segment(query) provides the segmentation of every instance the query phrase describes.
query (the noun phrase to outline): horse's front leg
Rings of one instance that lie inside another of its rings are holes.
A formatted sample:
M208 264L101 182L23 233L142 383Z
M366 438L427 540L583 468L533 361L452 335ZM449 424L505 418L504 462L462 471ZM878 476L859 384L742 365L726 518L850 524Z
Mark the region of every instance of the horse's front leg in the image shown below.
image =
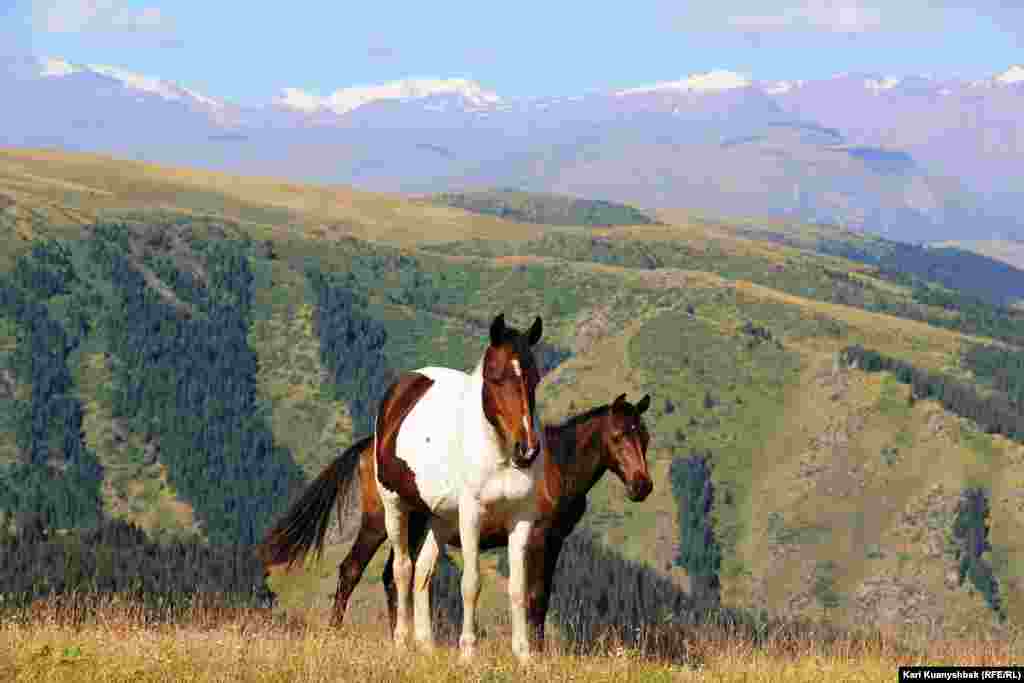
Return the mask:
M396 615L394 633L395 644L401 648L405 648L410 628L410 590L413 577L413 566L410 553L408 537L409 515L393 504L385 504L386 527L388 537L392 544L394 555L394 570L396 585Z
M415 584L413 591L414 607L415 639L427 651L433 650L434 646L430 594L431 596L431 581L440 549L437 529L431 525L419 551L414 570Z
M546 565L545 554L551 550L545 540L545 535L535 527L526 548L527 620L533 640L533 649L538 652L543 652L545 648L545 623L549 598L545 574ZM561 548L555 548L556 553Z
M459 530L461 550L463 559L463 570L461 584L461 590L463 602L463 625L460 640L460 660L469 661L474 657L477 638L476 627L476 607L480 590L479 567L479 549L481 512L479 500L471 496L464 496L459 505Z
M513 653L522 662L528 661L531 656L530 639L528 631L526 598L527 594L526 550L533 524L533 520L521 519L515 522L509 535L508 547L509 565L509 588L511 619L513 631L512 644Z

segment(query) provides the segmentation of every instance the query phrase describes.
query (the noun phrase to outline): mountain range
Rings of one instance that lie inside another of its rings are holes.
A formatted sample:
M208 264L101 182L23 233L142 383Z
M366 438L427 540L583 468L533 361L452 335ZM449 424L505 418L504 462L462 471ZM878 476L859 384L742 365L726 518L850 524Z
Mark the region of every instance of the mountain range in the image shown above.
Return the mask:
M300 181L351 185L367 190L416 194L493 187L601 198L651 208L679 207L726 216L779 215L875 232L896 240L915 242L986 238L1024 238L1024 224L1018 198L1024 195L1024 143L1024 67L1015 66L984 80L850 73L813 81L758 81L730 71L714 71L642 87L561 97L509 99L468 79L411 79L374 86L344 88L324 97L290 87L266 104L244 107L169 81L106 65L74 64L59 58L9 58L0 70L0 91L5 92L0 145L93 152L163 163L191 165L239 173L283 175Z

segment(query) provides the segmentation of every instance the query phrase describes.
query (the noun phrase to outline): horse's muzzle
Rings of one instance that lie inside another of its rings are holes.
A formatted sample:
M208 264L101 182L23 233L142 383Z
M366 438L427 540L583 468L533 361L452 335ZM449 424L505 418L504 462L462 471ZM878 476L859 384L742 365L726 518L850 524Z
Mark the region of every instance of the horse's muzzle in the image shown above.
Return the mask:
M650 478L635 480L627 489L627 495L632 502L641 502L647 498L653 489L653 484Z
M525 445L521 442L517 442L514 451L512 459L512 464L519 469L525 469L532 465L537 456L540 452L540 446L535 446L531 449L527 449Z

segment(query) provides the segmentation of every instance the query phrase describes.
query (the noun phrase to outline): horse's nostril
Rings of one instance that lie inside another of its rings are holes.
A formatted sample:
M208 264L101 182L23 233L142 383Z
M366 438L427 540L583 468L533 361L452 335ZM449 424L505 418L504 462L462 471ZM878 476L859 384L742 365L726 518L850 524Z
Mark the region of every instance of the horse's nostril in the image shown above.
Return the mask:
M650 479L644 479L635 482L631 487L631 493L635 499L642 499L647 497L651 492L653 488L653 484Z

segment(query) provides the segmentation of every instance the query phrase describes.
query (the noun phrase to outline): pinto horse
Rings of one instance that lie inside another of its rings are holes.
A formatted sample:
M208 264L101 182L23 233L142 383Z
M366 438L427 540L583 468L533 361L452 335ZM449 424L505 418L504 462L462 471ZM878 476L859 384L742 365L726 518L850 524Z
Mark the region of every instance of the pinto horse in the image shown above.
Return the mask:
M534 483L543 475L541 433L537 426L535 395L539 375L531 347L540 340L542 326L538 316L527 335L505 325L503 315L497 315L490 327L490 342L473 371L469 374L448 368L428 367L403 375L389 389L381 403L373 432L377 484L384 511L387 535L395 554L396 602L395 644L404 648L409 632L410 610L415 609L414 639L427 650L433 647L429 593L430 580L441 546L458 534L464 562L461 591L464 617L460 646L463 661L474 657L476 641L476 608L479 595L479 544L483 517L495 518L509 535L510 598L513 629L512 650L522 661L529 657L525 604L525 546L540 508ZM414 569L409 544L409 517L412 512L430 513L427 532Z
M539 518L527 545L527 619L538 649L543 649L545 624L556 566L563 544L585 513L588 492L609 469L621 479L631 500L643 501L653 489L645 458L650 438L642 417L651 402L646 395L634 407L622 393L615 401L571 418L560 425L545 427L544 443L548 453L543 480L539 484L547 496L554 499L549 515ZM314 481L267 536L258 553L267 568L286 563L289 567L314 549L317 557L321 556L332 507L336 507L339 524L343 528L347 502L359 486L361 524L357 538L339 567L338 585L333 607L332 626L341 626L350 596L386 537L383 508L375 484L372 437L365 437L337 457ZM383 575L392 631L396 621L396 593L392 568L394 552L390 552ZM499 528L493 528L485 519L480 544L481 551L507 546L508 536ZM428 516L421 513L410 514L410 544L417 545L425 534Z

